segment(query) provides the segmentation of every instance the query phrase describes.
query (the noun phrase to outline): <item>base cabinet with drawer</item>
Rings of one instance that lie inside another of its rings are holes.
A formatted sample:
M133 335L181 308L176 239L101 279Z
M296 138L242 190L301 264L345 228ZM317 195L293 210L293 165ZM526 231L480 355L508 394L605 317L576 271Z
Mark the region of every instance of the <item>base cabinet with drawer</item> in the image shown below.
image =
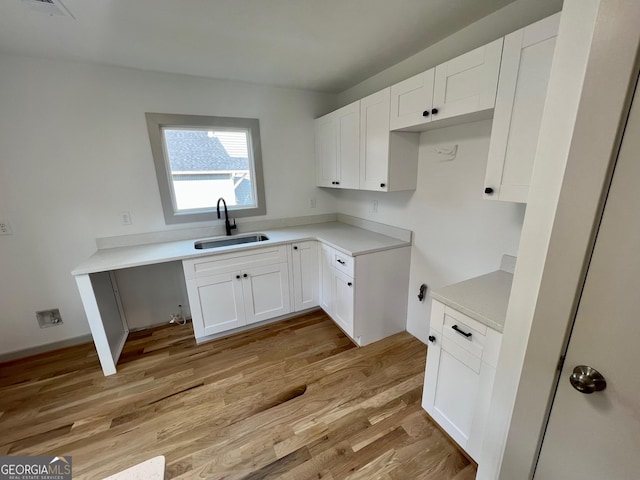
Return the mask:
M320 259L320 305L341 329L361 347L404 330L406 318L409 273L410 247L403 247L366 254L353 257L322 243Z
M183 266L195 335L197 339L291 313L289 273L287 245L216 255L183 261Z
M433 299L422 406L429 414L472 458L477 460L480 454L502 336L502 334L467 316Z

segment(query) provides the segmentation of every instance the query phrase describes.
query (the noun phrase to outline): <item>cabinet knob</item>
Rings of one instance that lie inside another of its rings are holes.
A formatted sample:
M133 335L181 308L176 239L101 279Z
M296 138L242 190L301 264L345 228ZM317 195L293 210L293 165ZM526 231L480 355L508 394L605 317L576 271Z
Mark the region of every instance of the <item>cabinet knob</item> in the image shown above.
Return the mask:
M293 248L294 250L298 250L298 246L293 246Z
M438 108L434 108L431 110L431 114L435 115L438 114L439 111Z
M428 110L424 110L422 116L424 117L428 117L430 113Z
M331 182L333 186L334 185L337 183L334 181Z
M236 279L240 279L242 277L240 275L236 275Z
M338 185L341 183L338 181L336 181L335 184Z
M486 187L484 190L484 192L485 194L490 195L494 193L494 189L490 187Z
M386 186L386 184L385 183L381 183L380 186L381 188L385 188Z
M247 272L246 274L245 272L243 275L244 278L247 278L248 276Z
M436 337L432 335L431 334L428 338L431 343L435 343L436 339Z
M348 282L347 285L350 287L353 285L352 282Z

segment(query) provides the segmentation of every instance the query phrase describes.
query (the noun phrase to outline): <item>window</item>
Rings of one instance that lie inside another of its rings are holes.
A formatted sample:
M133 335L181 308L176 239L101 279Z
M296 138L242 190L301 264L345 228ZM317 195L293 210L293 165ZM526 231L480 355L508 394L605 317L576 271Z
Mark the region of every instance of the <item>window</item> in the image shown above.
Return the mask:
M212 220L219 197L224 198L228 208L234 217L265 215L266 209L263 182L259 128L258 119L182 115L174 114L146 113L147 124L166 224Z

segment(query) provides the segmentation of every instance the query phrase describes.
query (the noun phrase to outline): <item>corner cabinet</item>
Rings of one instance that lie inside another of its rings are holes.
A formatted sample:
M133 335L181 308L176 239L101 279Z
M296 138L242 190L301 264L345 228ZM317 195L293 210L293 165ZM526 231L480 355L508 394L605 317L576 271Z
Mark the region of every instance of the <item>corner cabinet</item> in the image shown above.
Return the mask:
M390 126L391 130L419 131L485 118L494 107L502 54L503 40L502 38L466 53L422 73L401 82L391 87L391 106ZM440 122L447 119L452 119L447 122Z
M320 259L320 305L341 329L360 347L405 330L409 273L410 247L402 247L353 257L322 243Z
M502 334L451 308L433 299L422 405L429 415L474 459L478 460L482 444L501 342Z
M360 102L357 101L315 120L316 156L316 184L321 187L358 189L359 185L359 140L360 118Z
M491 136L485 182L484 199L490 199L526 203L534 162L544 106L560 19L559 13L505 36L502 62Z
M289 273L287 246L284 245L197 258L183 261L183 266L195 335L198 339L287 314L291 312Z

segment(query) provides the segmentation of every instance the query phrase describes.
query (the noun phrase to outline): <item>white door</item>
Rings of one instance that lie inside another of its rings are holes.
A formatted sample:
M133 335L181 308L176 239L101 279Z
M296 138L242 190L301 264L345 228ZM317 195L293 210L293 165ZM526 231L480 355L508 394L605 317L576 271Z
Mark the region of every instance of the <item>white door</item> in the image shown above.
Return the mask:
M495 102L502 51L503 39L499 39L446 62L436 67L433 98L432 121L481 111L494 108Z
M390 89L386 88L362 99L360 103L360 189L368 190L387 191L389 182L389 125Z
M409 78L396 84L391 87L390 114L390 129L394 130L411 127L429 122L431 119L431 111L433 99L433 95L435 67L427 71Z
M244 299L247 324L258 322L286 314L291 312L289 286L288 263L281 263L242 270Z
M640 375L637 370L640 363L640 302L638 298L638 282L640 270L640 101L636 93L620 151L577 313L534 479L540 480L553 479L634 480L640 478ZM590 366L602 374L606 381L606 389L589 394L579 393L569 381L575 366Z
M318 242L314 241L300 242L293 245L292 259L294 303L294 311L299 311L318 306L319 302L319 269Z
M243 302L243 292L240 272L232 272L187 280L187 288L189 295L193 324L196 337L201 337L240 327L246 324Z

